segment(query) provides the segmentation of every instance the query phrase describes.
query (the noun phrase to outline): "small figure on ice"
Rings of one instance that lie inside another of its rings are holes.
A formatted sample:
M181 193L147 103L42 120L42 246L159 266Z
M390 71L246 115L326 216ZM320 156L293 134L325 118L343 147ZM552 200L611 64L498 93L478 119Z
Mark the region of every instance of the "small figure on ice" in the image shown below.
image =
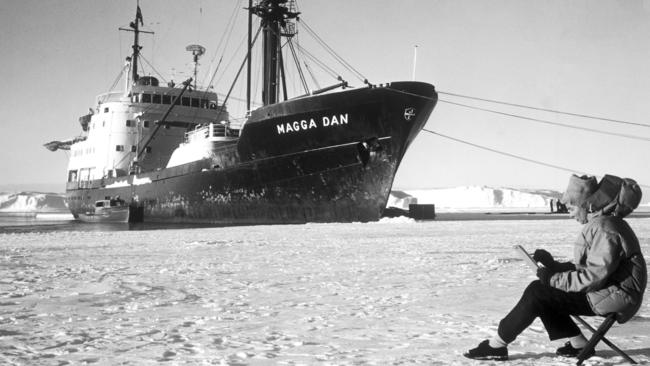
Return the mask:
M532 259L542 264L537 271L538 280L531 282L516 305L499 323L497 334L463 354L467 358L481 360L508 360L507 346L539 316L551 340L568 339L565 345L557 349L556 353L561 356L576 357L588 342L570 315L600 316L615 313L617 322L623 323L630 319L640 308L647 281L647 269L636 235L623 218L637 208L641 198L641 191L635 180L606 175L599 182L593 177L572 175L561 202L569 207L570 215L584 225L574 247L574 263L562 263L555 261L550 253L542 249L536 250Z

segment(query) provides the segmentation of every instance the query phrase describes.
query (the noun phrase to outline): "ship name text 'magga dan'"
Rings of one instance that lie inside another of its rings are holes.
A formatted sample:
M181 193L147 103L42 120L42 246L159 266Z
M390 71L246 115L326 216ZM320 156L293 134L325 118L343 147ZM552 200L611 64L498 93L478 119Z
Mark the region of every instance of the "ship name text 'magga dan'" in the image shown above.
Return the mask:
M345 114L326 116L314 119L315 118L303 119L299 121L294 121L290 123L284 123L276 125L277 129L277 133L280 134L302 131L320 127L331 127L348 124L348 115L346 112ZM319 123L315 122L319 120Z

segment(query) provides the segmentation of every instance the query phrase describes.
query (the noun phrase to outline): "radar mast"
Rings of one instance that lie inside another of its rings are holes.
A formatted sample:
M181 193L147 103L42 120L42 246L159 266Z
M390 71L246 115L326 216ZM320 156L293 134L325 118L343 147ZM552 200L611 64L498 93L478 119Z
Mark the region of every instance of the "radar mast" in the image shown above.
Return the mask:
M203 46L195 44L194 44L186 46L186 51L192 52L193 58L194 68L193 72L194 86L195 91L197 88L197 77L198 65L199 65L198 61L200 57L204 54L206 50Z

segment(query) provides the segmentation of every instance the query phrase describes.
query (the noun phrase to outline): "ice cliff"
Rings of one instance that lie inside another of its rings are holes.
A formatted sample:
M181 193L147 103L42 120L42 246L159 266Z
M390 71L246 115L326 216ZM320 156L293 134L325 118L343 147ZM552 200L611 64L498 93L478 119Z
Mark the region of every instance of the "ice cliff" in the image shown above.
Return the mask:
M69 212L64 203L64 197L62 194L50 193L28 192L11 193L5 192L0 192L0 214L5 213L46 213Z
M526 190L506 188L495 188L476 186L462 186L462 187L397 191L392 191L387 206L392 207L407 209L410 203L427 204L435 204L437 210L462 210L509 209L525 209L550 210L550 200L557 201L561 194L555 191L545 190Z

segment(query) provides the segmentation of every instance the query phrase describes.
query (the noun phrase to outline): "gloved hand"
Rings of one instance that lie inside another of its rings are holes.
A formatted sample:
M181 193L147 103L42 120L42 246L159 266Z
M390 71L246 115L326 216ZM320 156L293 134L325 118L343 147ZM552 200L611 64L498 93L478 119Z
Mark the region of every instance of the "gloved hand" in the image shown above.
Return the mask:
M539 267L536 274L542 284L549 286L550 284L550 279L554 272L550 269L546 267Z
M556 262L555 261L552 255L547 251L543 249L536 249L533 255L533 259L537 262L538 262L542 263L545 267L549 268L553 268L554 267Z

